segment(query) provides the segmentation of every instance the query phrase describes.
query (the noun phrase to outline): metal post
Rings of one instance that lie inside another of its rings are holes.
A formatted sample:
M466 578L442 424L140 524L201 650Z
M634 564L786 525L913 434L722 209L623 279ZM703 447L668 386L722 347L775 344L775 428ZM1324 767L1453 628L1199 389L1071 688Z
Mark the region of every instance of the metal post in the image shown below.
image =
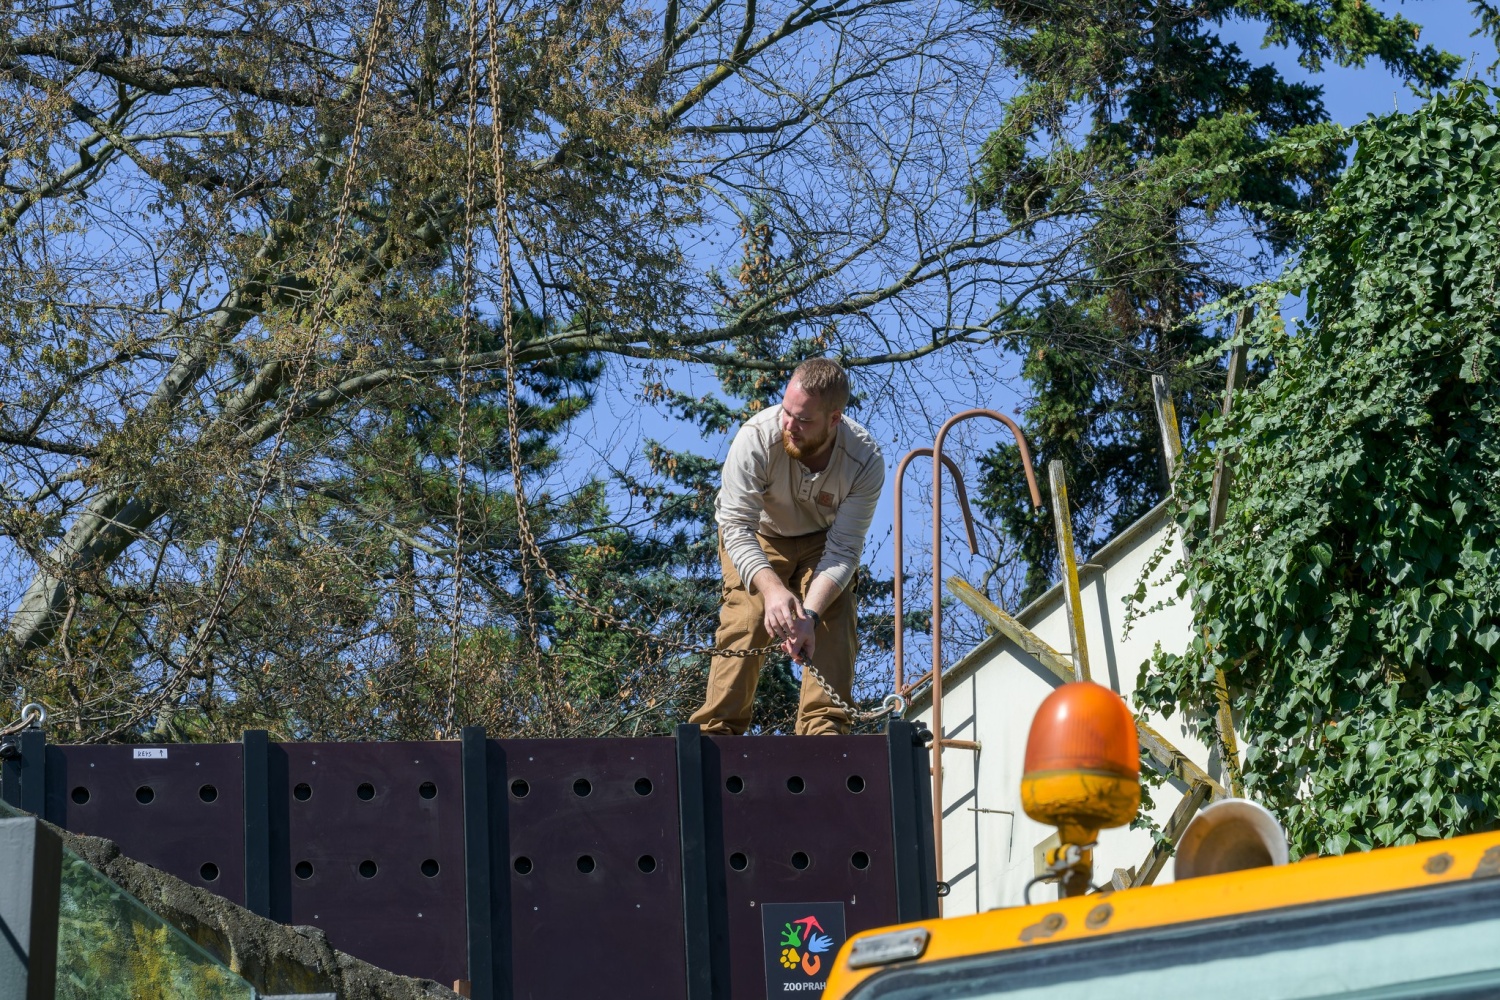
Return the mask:
M1049 473L1056 540L1061 565L1072 655L1076 680L1091 681L1091 676L1081 602L1081 596L1064 467L1059 459L1049 463Z
M244 804L245 908L254 914L270 918L272 887L269 774L269 739L266 730L249 730L242 733L243 798Z
M12 736L0 740L0 801L15 808L21 808L21 763L19 751L19 736Z
M909 722L893 720L888 723L886 733L892 804L893 857L896 879L896 921L903 922L921 920L927 916L923 903L926 882L935 885L935 875L924 870L923 858L924 832L927 817L920 814L918 787L927 783L915 771L916 747L920 746L914 726Z
M714 944L710 920L710 892L708 874L708 845L703 762L703 741L700 728L692 724L678 724L675 734L680 847L681 855L685 952L686 996L691 1000L713 1000L718 994L713 974Z
M62 847L57 835L32 816L0 820L0 938L0 996L12 1000L53 1000L55 993Z
M20 765L21 787L20 807L25 811L42 818L46 817L46 739L44 730L38 727L32 727L20 732L21 761Z
M497 842L507 837L495 812L489 789L498 785L501 795L505 795L504 775L491 767L489 743L483 726L468 726L461 729L461 754L465 864L468 993L462 994L478 1000L502 1000L511 996L513 988L508 963L509 870L506 866L508 851L496 851Z

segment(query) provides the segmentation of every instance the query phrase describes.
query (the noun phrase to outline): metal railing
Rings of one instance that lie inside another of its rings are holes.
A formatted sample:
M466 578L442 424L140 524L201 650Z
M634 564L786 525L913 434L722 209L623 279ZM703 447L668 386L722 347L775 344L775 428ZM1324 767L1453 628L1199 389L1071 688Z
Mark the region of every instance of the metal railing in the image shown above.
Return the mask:
M932 782L934 856L937 879L942 881L942 754L944 747L978 751L976 742L945 739L942 724L942 605L941 599L942 559L942 470L946 465L953 473L972 553L978 550L967 495L960 470L942 451L949 430L961 422L982 417L998 421L1015 437L1034 508L1041 508L1041 497L1033 469L1030 450L1024 434L1015 422L1002 414L986 408L975 408L960 412L947 419L937 433L932 447L915 449L901 459L896 472L894 526L896 563L893 595L895 672L896 694L906 698L911 687L931 678L933 748L932 753ZM903 552L902 525L903 505L902 488L905 469L912 458L928 454L934 458L933 474L932 607L931 617L932 665L930 672L909 686L904 684Z

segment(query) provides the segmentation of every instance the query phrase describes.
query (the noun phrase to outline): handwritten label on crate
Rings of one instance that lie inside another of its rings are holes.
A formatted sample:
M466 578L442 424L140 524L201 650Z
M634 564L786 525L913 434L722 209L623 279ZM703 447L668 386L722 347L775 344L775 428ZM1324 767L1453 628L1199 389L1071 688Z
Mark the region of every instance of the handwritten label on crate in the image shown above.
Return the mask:
M168 751L164 748L136 748L133 752L133 759L140 760L165 760L168 756Z

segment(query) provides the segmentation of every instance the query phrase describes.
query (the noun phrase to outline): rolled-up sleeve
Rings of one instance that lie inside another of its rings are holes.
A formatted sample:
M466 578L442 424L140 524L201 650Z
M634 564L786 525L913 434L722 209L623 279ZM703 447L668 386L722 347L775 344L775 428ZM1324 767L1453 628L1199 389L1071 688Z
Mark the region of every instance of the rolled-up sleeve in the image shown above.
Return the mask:
M827 577L842 590L848 585L858 567L864 542L884 485L884 461L877 450L856 476L849 493L837 510L834 520L827 533L823 555L817 567L816 575Z
M764 505L763 497L769 483L765 449L758 440L756 429L747 423L733 439L723 467L717 507L717 521L723 546L747 591L755 593L752 581L756 573L771 566L756 537Z

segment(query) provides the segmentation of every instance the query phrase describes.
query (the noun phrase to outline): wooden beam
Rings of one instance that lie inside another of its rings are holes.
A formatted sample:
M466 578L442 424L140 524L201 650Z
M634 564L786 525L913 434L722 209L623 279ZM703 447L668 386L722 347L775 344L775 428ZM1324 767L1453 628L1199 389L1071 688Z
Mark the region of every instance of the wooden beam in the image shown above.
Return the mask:
M1038 661L1063 682L1075 680L1073 662L1038 637L1013 617L989 600L963 578L951 575L946 582L949 592L977 614L989 625Z
M1243 781L1225 672L1216 668L1214 683L1215 705L1215 727L1221 757L1230 788L1235 796L1243 796ZM1209 507L1209 528L1211 536L1217 533L1225 517L1234 470L1221 450L1216 462ZM1241 342L1232 348L1229 355L1226 385L1221 412L1226 416L1231 410L1236 393L1243 388L1247 377L1247 351ZM1252 315L1248 307L1241 310L1236 319L1236 334L1241 333Z
M1183 450L1179 424L1174 404L1166 378L1161 375L1152 375L1152 383L1156 416L1162 440L1163 455L1169 481L1174 478L1177 465Z
M1074 680L1072 664L1068 658L988 599L964 579L955 575L946 581L949 592L977 614L988 624L1037 661L1063 683ZM1138 720L1137 727L1140 744L1160 769L1190 786L1201 785L1207 788L1213 798L1225 797L1225 789L1152 727Z
M1226 456L1221 452L1216 462L1209 509L1210 531L1215 532L1222 525L1227 509L1228 495L1232 483L1233 469L1226 461ZM1230 412L1235 394L1243 388L1247 375L1247 365L1246 348L1241 344L1231 348L1228 361L1228 372L1221 412L1226 415ZM1244 313L1236 328L1242 327L1247 318Z
M1209 795L1209 789L1200 784L1192 786L1175 809L1164 830L1167 845L1159 844L1154 845L1141 865L1137 867L1131 887L1137 887L1152 884L1173 852L1188 824Z
M1138 720L1137 724L1138 738L1154 762L1166 772L1191 787L1201 785L1208 789L1212 798L1217 799L1226 797L1226 790L1152 727Z
M1091 679L1078 573L1064 467L1060 460L1053 460L1049 465L1049 472L1053 519L1062 575L1074 672L1074 679L1086 681Z

